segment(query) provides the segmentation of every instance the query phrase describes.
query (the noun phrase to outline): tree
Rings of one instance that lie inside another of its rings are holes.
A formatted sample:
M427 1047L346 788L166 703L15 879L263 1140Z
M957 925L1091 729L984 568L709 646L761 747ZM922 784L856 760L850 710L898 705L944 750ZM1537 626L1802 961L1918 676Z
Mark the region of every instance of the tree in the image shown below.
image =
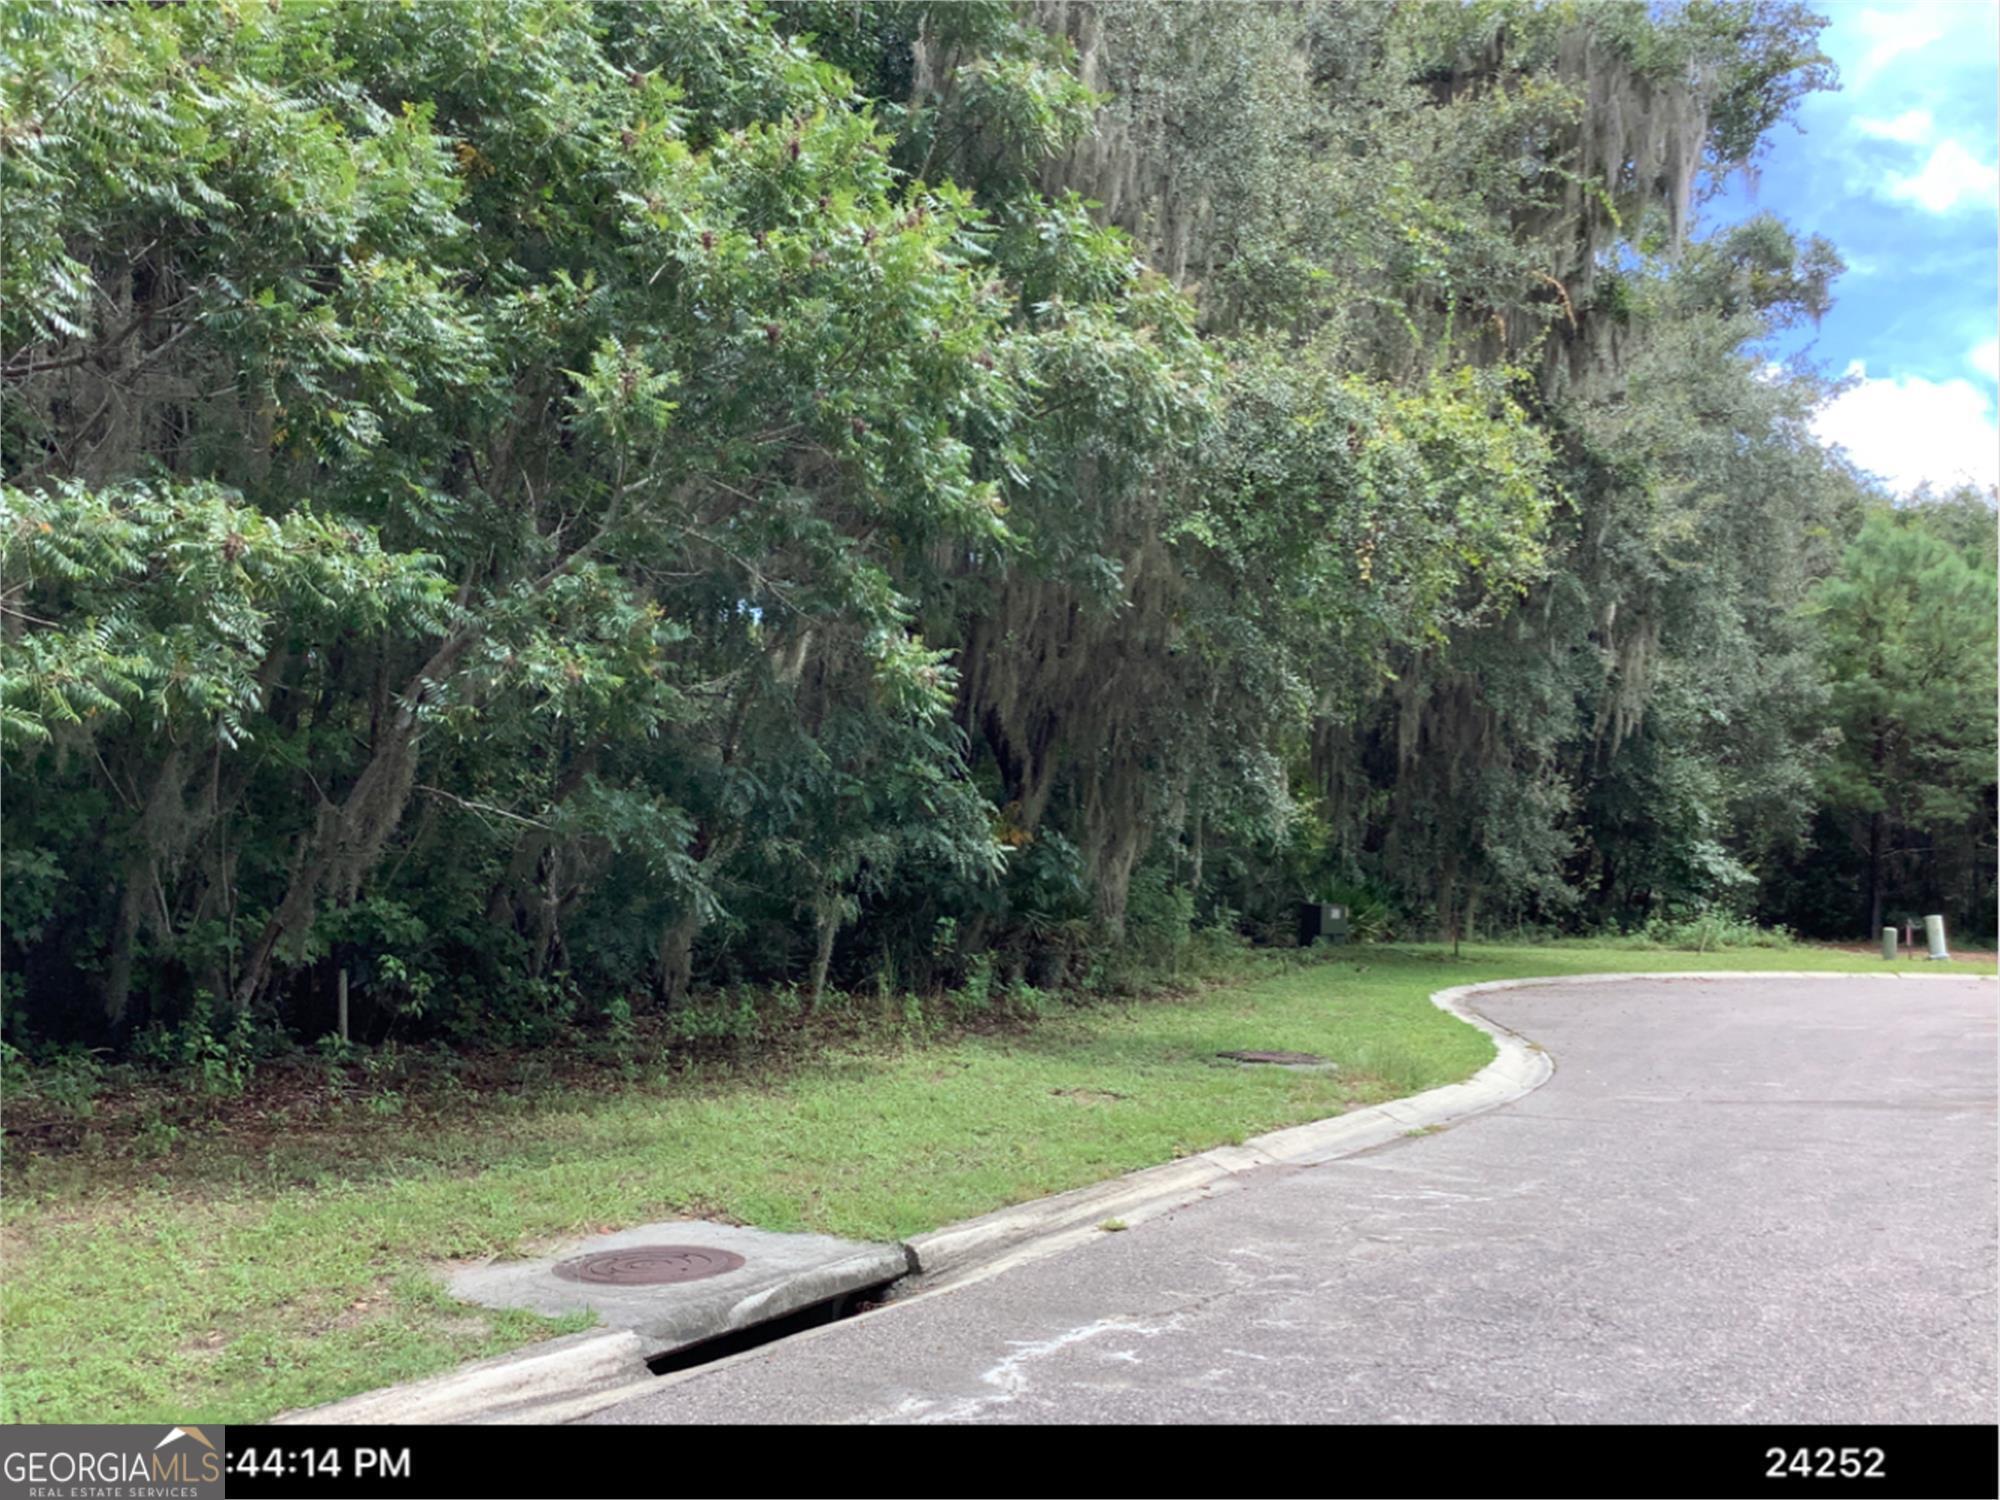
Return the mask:
M25 205L8 294L8 722L34 799L10 798L8 844L61 853L48 923L10 931L34 972L66 963L120 1027L138 968L164 1007L191 988L281 1008L325 980L330 944L459 986L569 971L563 929L616 872L642 867L654 940L647 979L669 996L686 984L689 948L754 844L813 824L854 777L921 784L882 757L935 761L948 730L952 675L914 632L913 594L938 551L1010 544L995 483L977 476L969 432L1001 422L1018 399L1001 348L1006 301L978 264L964 195L904 184L846 82L748 6L630 10L552 1L512 7L13 8L9 41L10 198ZM975 869L993 843L970 789L946 775L893 819Z
M942 987L982 972L1066 984L1174 953L1198 918L1269 932L1304 888L1358 882L1413 924L1458 933L1483 916L1597 925L1718 901L1794 910L1804 841L1864 816L1853 777L1816 813L1828 697L1860 714L1868 661L1816 656L1801 602L1857 527L1864 490L1811 439L1812 372L1768 369L1767 336L1826 308L1839 257L1769 218L1704 236L1701 201L1827 73L1813 15L1783 0L1436 6L524 0L95 7L62 1L0 10L0 173L9 209L0 290L0 680L7 1026L109 1041L219 1007L310 1035L346 974L364 1030L510 1037L721 982ZM1911 730L1903 779L1881 785L1885 869L1957 898L1991 880L1967 724ZM1913 522L1989 581L1992 531L1963 496ZM1964 582L1927 561L1900 598Z
M1810 607L1830 688L1829 716L1841 739L1826 771L1825 794L1830 812L1865 828L1867 930L1880 931L1891 894L1956 892L1954 914L1972 904L1973 892L1945 878L1947 862L1959 864L1961 879L1985 870L1990 887L1995 764L1995 574L1982 553L1962 551L1935 535L1921 512L1873 514L1843 556L1839 570L1816 588Z

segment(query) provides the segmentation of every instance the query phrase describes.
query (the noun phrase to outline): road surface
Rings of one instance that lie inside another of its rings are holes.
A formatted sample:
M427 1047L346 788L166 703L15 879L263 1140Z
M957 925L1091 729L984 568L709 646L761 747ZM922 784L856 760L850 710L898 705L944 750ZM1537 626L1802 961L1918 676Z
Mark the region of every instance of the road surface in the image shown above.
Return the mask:
M1990 981L1676 979L1513 991L1477 997L1481 1011L1553 1053L1555 1077L1524 1100L1444 1130L1321 1167L1267 1170L1235 1191L958 1289L920 1297L680 1378L595 1415L594 1422L1367 1422L1993 1422L1996 1418L1996 988Z

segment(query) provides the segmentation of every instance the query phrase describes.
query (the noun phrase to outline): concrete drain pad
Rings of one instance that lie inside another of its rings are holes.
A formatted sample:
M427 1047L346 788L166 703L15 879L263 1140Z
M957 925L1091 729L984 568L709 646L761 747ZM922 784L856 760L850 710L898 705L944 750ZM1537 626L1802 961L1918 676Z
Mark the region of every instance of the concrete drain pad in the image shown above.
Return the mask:
M449 1277L449 1291L461 1300L501 1309L525 1309L551 1316L591 1310L606 1325L635 1332L648 1359L892 1282L911 1270L905 1247L857 1242L822 1235L790 1234L698 1221L668 1221L592 1237L542 1259L490 1263L458 1271Z

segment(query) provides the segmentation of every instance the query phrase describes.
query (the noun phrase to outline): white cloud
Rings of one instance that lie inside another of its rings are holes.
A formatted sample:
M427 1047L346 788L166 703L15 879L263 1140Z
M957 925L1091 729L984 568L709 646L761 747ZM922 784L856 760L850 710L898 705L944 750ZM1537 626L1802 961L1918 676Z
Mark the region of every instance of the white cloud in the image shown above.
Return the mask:
M1930 110L1918 108L1909 110L1890 119L1859 117L1854 121L1856 129L1866 136L1908 144L1918 144L1928 139L1933 130L1933 118Z
M1896 493L1907 493L1926 480L1939 487L1969 482L1985 487L2000 483L2000 431L1991 397L1970 380L1956 379L1935 382L1914 376L1870 378L1858 361L1848 371L1859 378L1856 384L1820 409L1812 428L1822 442L1843 448L1858 466L1880 476Z
M1922 50L1943 38L1947 30L1944 17L1932 6L1908 6L1890 10L1870 8L1851 16L1857 39L1865 49L1854 65L1860 76L1855 82L1862 83L1904 53Z
M1923 168L1917 174L1892 177L1888 190L1892 198L1914 201L1932 214L1943 214L1966 202L1992 209L2000 198L2000 165L1982 162L1957 140L1947 139L1935 146Z
M1967 361L1990 381L2000 382L2000 338L1990 338L1970 349Z

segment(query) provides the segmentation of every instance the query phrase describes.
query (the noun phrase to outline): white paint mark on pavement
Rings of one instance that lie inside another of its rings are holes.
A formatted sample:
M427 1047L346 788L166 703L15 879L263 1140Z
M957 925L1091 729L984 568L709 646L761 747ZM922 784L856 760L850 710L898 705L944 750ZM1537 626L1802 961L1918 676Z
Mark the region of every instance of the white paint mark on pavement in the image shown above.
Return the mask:
M995 1394L961 1399L941 1408L927 1398L905 1398L887 1420L903 1419L928 1424L974 1421L993 1408L1014 1403L1030 1388L1029 1372L1037 1362L1107 1334L1129 1334L1148 1339L1180 1329L1178 1316L1156 1325L1113 1316L1074 1328L1048 1339L1032 1342L1012 1341L1015 1352L980 1374L981 1382L994 1388ZM1129 1350L1114 1356L1138 1363L1137 1353Z

